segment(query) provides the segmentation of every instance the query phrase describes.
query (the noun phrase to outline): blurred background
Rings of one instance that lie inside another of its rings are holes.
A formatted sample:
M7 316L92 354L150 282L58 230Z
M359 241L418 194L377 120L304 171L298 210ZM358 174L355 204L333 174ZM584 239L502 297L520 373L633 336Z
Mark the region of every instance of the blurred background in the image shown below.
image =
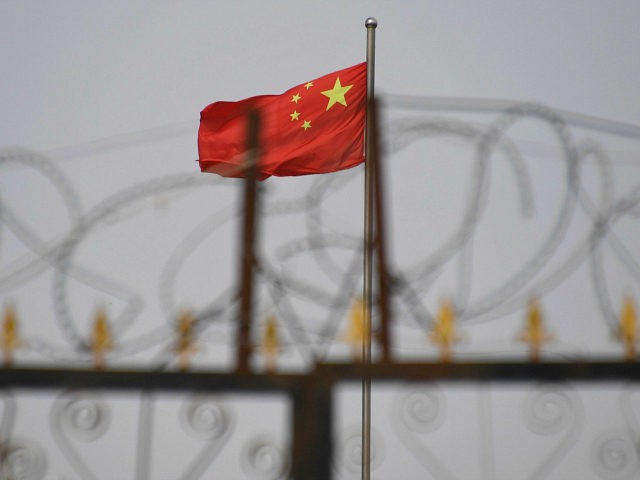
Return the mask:
M3 347L15 367L93 368L96 318L102 316L108 324L106 368L177 371L176 334L186 314L195 318L189 369L199 372L234 371L240 252L242 181L199 173L196 142L200 111L211 102L271 94L365 60L366 17L377 17L376 90L380 104L388 265L391 274L392 354L394 361L438 362L441 352L430 336L446 301L454 306L457 334L452 361L526 361L531 354L523 336L535 299L547 333L540 361L623 360L625 353L619 322L640 300L640 124L639 5L636 1L522 2L498 1L354 2L88 1L45 2L4 0L0 2L0 301L4 314ZM640 468L640 394L637 384L617 381L545 385L535 382L500 384L478 381L373 384L373 478L494 479L636 479ZM291 464L291 400L286 394L102 392L17 389L5 384L0 405L0 479L69 479L288 478ZM329 175L269 179L259 184L258 268L255 283L252 370L307 374L316 363L352 361L352 308L362 290L362 167ZM359 478L360 384L344 381L333 392L333 477L340 479ZM268 324L276 325L278 344L274 359L261 353ZM15 312L16 350L8 347L7 317Z

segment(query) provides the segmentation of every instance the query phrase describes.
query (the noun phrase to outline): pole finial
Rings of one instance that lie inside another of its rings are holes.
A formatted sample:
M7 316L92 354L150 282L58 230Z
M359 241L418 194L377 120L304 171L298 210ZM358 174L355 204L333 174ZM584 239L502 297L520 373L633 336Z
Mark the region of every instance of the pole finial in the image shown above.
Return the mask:
M367 28L376 28L378 24L378 21L373 17L368 17L365 22L366 29Z

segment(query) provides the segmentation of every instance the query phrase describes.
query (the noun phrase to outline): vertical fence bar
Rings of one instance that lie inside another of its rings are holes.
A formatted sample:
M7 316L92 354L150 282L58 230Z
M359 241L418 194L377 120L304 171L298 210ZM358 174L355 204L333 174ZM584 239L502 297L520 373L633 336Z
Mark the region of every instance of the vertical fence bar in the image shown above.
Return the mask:
M255 248L256 214L258 200L256 180L257 166L259 160L258 137L260 120L258 111L252 110L248 115L247 144L248 148L245 162L244 219L242 236L241 271L240 302L239 322L237 334L237 356L236 369L237 373L249 373L252 351L251 324L252 320L253 276L255 264Z

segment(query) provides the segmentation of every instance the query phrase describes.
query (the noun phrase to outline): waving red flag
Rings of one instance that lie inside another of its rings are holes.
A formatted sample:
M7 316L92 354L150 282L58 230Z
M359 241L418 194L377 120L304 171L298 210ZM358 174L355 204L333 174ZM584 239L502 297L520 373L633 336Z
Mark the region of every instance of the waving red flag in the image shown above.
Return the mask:
M198 137L199 163L202 171L233 177L244 177L243 163L245 159L247 147L247 113L255 108L260 112L261 126L259 136L260 154L257 177L262 180L272 175L281 176L291 176L332 172L353 167L364 161L363 145L366 97L366 63L362 63L296 86L279 95L268 95L258 96L235 102L217 102L208 106L202 111Z

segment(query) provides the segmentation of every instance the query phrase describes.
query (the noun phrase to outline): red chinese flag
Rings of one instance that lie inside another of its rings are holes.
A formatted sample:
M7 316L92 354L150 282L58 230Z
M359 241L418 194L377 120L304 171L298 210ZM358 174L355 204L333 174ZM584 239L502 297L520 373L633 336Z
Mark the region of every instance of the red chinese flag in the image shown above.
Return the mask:
M243 177L247 146L247 113L253 109L259 110L261 121L259 140L260 155L256 178L264 179L272 175L281 176L291 176L332 172L353 167L365 161L363 148L366 96L366 62L301 84L279 95L268 95L258 96L235 102L217 102L208 106L202 111L198 137L199 163L202 171L230 177Z

